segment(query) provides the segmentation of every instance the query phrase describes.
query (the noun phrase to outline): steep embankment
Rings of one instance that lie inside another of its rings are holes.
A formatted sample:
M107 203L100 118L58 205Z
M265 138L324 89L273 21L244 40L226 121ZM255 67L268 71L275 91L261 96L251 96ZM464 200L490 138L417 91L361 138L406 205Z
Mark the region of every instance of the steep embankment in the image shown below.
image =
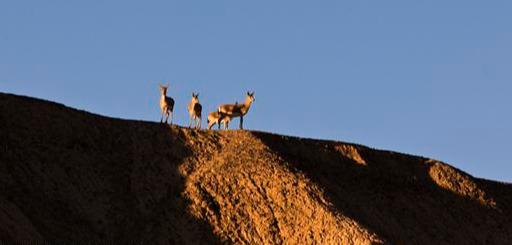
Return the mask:
M249 131L197 131L175 127L171 128L155 123L107 118L68 108L62 105L30 98L4 94L0 94L0 240L61 241L92 240L96 241L143 242L150 244L242 243L331 244L512 244L512 185L477 179L439 161L338 142L303 139Z

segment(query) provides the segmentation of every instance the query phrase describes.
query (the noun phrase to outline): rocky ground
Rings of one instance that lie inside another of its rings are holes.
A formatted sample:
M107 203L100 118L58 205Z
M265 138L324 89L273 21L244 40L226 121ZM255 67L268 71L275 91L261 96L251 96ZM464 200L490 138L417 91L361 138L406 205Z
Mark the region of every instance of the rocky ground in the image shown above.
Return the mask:
M93 241L153 244L210 244L214 243L265 244L512 244L512 185L475 178L449 165L432 159L373 149L363 146L340 142L306 139L249 131L207 131L164 126L157 123L107 118L42 100L0 93L0 241L46 241L50 242Z

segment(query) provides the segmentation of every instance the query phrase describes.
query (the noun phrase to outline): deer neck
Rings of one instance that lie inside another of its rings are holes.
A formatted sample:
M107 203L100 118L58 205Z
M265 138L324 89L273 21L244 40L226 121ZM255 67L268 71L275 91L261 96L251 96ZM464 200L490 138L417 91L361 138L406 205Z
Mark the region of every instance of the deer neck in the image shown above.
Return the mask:
M188 106L189 113L190 112L192 112L193 111L196 104L199 103L198 100L192 99Z
M248 111L252 103L252 102L248 97L245 102L242 106L241 111L244 116Z

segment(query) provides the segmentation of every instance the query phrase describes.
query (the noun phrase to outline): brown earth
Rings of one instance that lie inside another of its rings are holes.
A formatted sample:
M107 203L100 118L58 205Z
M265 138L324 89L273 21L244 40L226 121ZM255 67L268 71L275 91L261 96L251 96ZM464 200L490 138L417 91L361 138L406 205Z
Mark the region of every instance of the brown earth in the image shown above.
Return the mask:
M364 146L339 142L305 139L248 131L200 131L174 127L170 128L157 123L107 118L42 100L0 93L0 241L60 242L81 241L151 244L210 244L214 243L267 244L512 244L512 185L475 178L449 165L432 159L373 149Z

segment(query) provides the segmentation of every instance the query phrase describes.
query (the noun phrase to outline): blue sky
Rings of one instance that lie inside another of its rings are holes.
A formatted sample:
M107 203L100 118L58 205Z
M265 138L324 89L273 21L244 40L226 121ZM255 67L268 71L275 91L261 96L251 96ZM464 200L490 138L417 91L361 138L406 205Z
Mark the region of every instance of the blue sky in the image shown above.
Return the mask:
M511 100L512 82L512 1L222 1L0 1L0 91L37 97L59 102L77 108L114 117L155 121L159 119L157 83L171 81L170 95L176 99L175 119L178 124L188 124L186 105L193 91L198 91L205 111L213 111L220 103L242 101L246 90L254 90L256 99L244 123L246 128L298 136L354 142L374 147L425 156L445 161L475 176L512 182L512 168L508 153L511 148L512 128Z

